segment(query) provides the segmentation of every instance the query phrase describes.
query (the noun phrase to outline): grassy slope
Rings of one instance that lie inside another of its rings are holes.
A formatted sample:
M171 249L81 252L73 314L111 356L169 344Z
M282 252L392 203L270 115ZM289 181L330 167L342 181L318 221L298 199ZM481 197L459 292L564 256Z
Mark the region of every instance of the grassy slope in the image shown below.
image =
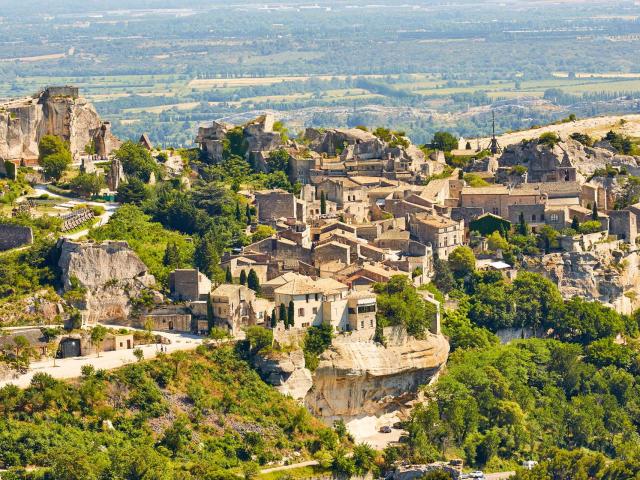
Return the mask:
M0 467L33 465L52 469L55 478L176 478L224 478L232 473L240 473L251 460L264 464L300 452L295 461L309 460L312 450L323 444L320 438L332 434L292 399L283 397L263 381L232 346L215 348L202 347L190 354L182 352L166 357L127 366L112 372L88 376L73 383L39 377L25 392L8 387L0 390L0 411L4 414L0 426ZM70 477L60 476L63 471L75 472ZM115 429L106 428L105 420L111 421Z

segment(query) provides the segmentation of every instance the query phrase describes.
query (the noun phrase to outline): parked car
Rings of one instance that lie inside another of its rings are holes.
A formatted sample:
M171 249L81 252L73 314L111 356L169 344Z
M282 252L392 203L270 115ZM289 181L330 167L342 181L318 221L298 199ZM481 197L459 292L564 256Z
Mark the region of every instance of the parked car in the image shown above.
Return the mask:
M469 478L473 479L477 479L484 480L485 478L485 476L483 472L481 471L474 471L469 474Z
M389 426L384 426L379 429L380 434L381 433L391 433L392 431L391 427Z
M522 466L522 467L528 470L532 470L538 463L539 462L531 460L530 460L523 461Z

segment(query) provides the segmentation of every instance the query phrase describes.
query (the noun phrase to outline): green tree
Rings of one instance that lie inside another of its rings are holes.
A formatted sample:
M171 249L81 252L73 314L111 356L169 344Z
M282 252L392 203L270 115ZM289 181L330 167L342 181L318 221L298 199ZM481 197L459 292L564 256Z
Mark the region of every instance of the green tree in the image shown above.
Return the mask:
M456 286L456 282L448 262L437 258L434 262L434 278L433 282L440 291L446 294L452 291Z
M138 362L142 361L144 358L144 353L142 349L138 347L133 350L133 353Z
M60 180L72 163L71 155L66 153L54 153L47 156L38 161L46 177L56 181Z
M266 162L268 172L273 172L280 171L288 174L289 170L289 165L290 155L286 150L282 149L278 149L270 152Z
M247 286L254 291L259 294L261 289L259 279L257 274L254 269L250 269L247 279Z
M449 152L458 148L458 138L455 136L448 132L439 131L434 134L431 144L433 148L447 152Z
M592 212L591 216L592 220L597 221L599 218L598 211L597 202L594 202L592 208Z
M524 213L520 211L518 229L518 234L524 236L528 236L529 232L529 227L525 220Z
M137 177L133 176L129 178L127 182L121 184L118 189L116 200L121 203L130 203L136 205L141 205L146 200L150 198L150 193L149 189L145 183Z
M231 284L233 283L233 279L230 267L228 265L225 272L225 282Z
M287 328L288 330L289 325L287 311L287 307L282 302L279 307L279 320L283 322L286 329Z
M114 152L114 157L120 161L124 171L127 176L133 176L145 182L149 181L152 173L158 176L160 171L158 166L148 150L141 145L131 141L127 141L121 145L119 149Z
M217 243L213 233L209 232L198 241L195 251L194 258L195 263L198 268L213 281L221 284L224 278L224 273L220 266L220 258L218 252Z
M448 260L449 266L454 275L461 277L471 274L475 269L476 260L472 249L466 246L458 246L450 254Z
M575 217L575 214L572 220L571 227L569 227L577 232L578 232L580 228L580 223L576 215Z
M264 349L272 347L273 341L273 331L269 329L258 326L252 326L247 329L246 336L248 342L251 350L254 354Z
M180 254L179 250L177 246L174 242L168 242L166 246L164 255L163 260L163 264L167 267L173 270L180 267Z
M192 432L190 428L188 419L184 416L179 416L165 432L160 443L167 448L175 455L176 455L182 451L188 446L192 439Z
M99 194L101 190L106 186L103 177L95 173L81 173L70 181L69 185L71 190L76 194L82 197L88 198Z
M321 191L320 198L320 212L322 215L326 214L326 196L324 191Z
M69 155L69 161L71 156L68 145L59 137L54 135L44 135L41 139L38 145L39 155L39 162L48 156L63 153Z
M590 220L585 222L584 222L580 225L579 232L585 234L595 233L602 230L602 225L599 220Z
M96 348L97 352L97 356L100 357L100 352L102 347L102 343L106 337L108 331L104 326L100 325L96 325L96 326L92 328L90 336L91 341L92 345Z
M239 283L242 285L246 285L247 283L247 275L245 270L241 270L239 277Z
M270 321L271 328L277 328L278 318L275 306L271 312Z
M294 302L291 300L289 303L287 313L287 319L290 327L294 327L295 325L295 311Z

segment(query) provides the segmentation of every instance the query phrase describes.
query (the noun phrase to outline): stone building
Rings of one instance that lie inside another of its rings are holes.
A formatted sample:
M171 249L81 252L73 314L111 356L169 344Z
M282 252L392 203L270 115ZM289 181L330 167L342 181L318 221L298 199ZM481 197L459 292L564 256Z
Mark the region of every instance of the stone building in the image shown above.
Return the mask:
M202 273L195 269L177 269L170 273L169 280L169 287L172 298L179 301L205 301L211 291L211 281Z
M463 244L464 240L464 220L457 221L435 214L419 213L409 215L408 222L411 235L423 244L432 246L434 255L441 259L447 259L450 253L457 247Z
M266 223L274 221L280 218L298 219L298 200L293 194L280 189L274 190L263 190L255 192L255 204L257 212L257 218L260 223ZM304 221L304 213L300 219Z
M241 336L244 328L260 324L265 322L266 316L270 314L273 307L271 303L259 302L254 291L243 285L224 284L217 287L211 294L211 310L213 318L213 322L215 326L228 329L231 335L235 337Z

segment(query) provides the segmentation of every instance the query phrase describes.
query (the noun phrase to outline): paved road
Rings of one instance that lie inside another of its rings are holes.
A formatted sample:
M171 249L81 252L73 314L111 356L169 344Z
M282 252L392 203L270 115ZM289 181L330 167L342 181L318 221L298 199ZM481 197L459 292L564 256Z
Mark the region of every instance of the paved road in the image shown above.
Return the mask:
M13 378L0 381L0 387L11 384L24 388L29 385L34 374L40 372L49 373L53 378L64 379L81 377L81 370L84 365L92 365L97 369L111 370L137 361L131 349L109 352L101 352L99 357L95 355L62 359L57 359L55 368L51 359L32 363L28 372ZM192 350L202 344L203 338L195 335L163 332L153 332L168 338L172 342L166 346L168 354L180 350ZM153 344L140 346L146 359L154 358L159 351L159 347Z

